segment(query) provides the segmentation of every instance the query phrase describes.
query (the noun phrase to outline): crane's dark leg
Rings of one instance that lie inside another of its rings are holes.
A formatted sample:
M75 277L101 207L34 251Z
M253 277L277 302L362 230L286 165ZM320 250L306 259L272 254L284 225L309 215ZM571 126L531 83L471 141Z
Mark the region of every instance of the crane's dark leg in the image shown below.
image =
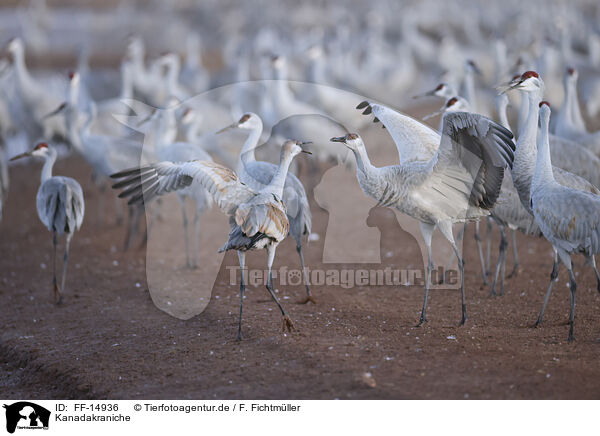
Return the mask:
M73 235L72 233L67 233L66 235L65 252L63 258L63 268L61 284L61 291L64 292L65 288L66 277L67 271L68 258L70 243L70 241ZM62 300L62 295L61 298Z
M569 324L569 328L568 341L570 342L574 340L573 334L574 322L574 318L576 299L576 284L572 268L569 268L570 290L570 307Z
M505 239L504 232L504 227L499 225L500 239L501 237L498 256L496 264L495 272L491 287L490 296L495 296L496 294L495 288L497 283L498 276L501 271L505 257L507 244ZM502 295L503 291L503 277L502 279L502 285L500 295Z
M452 251L449 257L446 265L444 270L443 277L439 280L438 284L442 284L444 283L446 278L446 274L450 269L455 257L454 251ZM464 234L466 230L467 223L465 223L460 229L455 240L459 242L462 241Z
M461 326L465 324L467 318L466 311L466 302L464 286L464 262L462 258L458 248L454 240L452 227L452 223L449 221L441 221L437 223L437 225L443 235L448 241L451 245L454 251L457 258L457 263L460 275L461 308L461 319L460 324Z
M298 253L300 260L303 276L304 281L306 289L306 294L307 294L305 299L298 302L300 304L305 304L309 302L316 304L316 300L313 297L310 290L308 276L305 267L301 244L298 242L296 246L296 249Z
M57 283L56 264L56 257L57 239L56 232L57 231L53 230L53 286L54 298L55 304L60 304L62 300L61 292L59 288Z
M512 246L513 260L513 269L509 275L508 277L510 278L517 275L518 271L518 266L519 266L517 250L516 235L516 231L515 229L511 229Z
M481 242L481 238L479 234L479 219L475 223L474 237L477 245L479 257L480 259L481 269L483 284L486 285L488 284L487 277L485 262Z
M271 271L276 249L276 247L272 245L267 245L267 252L268 274L266 283L266 287L270 294L273 300L277 305L281 312L283 319L283 330L293 331L294 327L291 320L275 296L273 288L272 275Z
M493 219L488 216L486 220L487 221L486 242L486 252L485 263L486 277L489 276L490 272L490 260L491 244L492 224L492 220Z
M177 197L180 203L181 207L183 220L184 240L185 245L186 263L186 268L191 268L191 265L189 251L188 222L185 205L185 199L178 195Z
M569 324L569 328L568 341L570 342L574 340L573 334L574 322L574 318L576 299L576 284L573 272L571 267L567 270L569 271L570 287L570 307Z
M534 326L537 327L541 324L547 303L551 294L553 282L555 281L558 276L558 266L559 268L557 253L554 249L554 259L553 268L550 277L550 281L544 298L542 307L539 314L538 318Z
M425 284L424 299L421 313L419 321L417 325L418 326L422 325L425 322L427 322L426 315L426 309L428 296L430 285L431 272L433 265L431 254L431 244L433 232L435 228L435 225L420 222L420 228L427 250L427 261L425 279Z
M505 244L504 254L502 259L501 268L501 275L500 290L499 294L501 297L504 293L504 287L506 272L506 247L507 243L505 238L504 240L506 245Z
M242 340L242 335L241 333L242 329L242 316L243 302L245 287L245 279L244 275L245 261L245 253L241 251L238 251L238 256L240 267L240 303L239 316L238 331L236 340Z
M595 259L595 255L590 255L592 256L587 257L591 264L595 274L597 282L597 291L600 292L600 276L597 269Z

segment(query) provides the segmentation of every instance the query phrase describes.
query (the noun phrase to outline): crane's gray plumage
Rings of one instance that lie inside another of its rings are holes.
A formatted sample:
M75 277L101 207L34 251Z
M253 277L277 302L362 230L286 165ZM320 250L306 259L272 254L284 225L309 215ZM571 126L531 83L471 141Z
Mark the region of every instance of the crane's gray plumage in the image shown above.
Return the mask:
M600 251L600 196L582 190L560 185L554 178L549 149L548 132L550 113L550 107L544 104L540 107L542 130L538 142L538 153L535 170L531 187L531 207L535 218L543 234L553 246L561 260L568 269L570 281L570 312L568 341L573 340L574 310L575 306L576 284L571 264L570 253L582 253L594 262L593 256ZM597 278L598 273L593 262ZM600 291L600 280L598 284ZM548 301L546 297L544 304Z
M424 302L419 324L427 320L425 315L432 263L431 258L431 237L436 226L450 243L457 257L461 280L462 324L466 321L466 311L463 262L453 237L452 223L474 220L487 215L498 198L505 168L512 165L514 149L511 132L483 116L460 112L445 114L442 137L425 126L384 106L366 102L358 106L368 107L390 132L399 151L400 164L378 168L371 164L361 138L355 134L349 134L344 137L332 138L333 142L342 142L353 151L357 162L357 178L364 193L376 199L380 205L395 208L418 220L428 253ZM430 151L436 136L439 144L437 150L431 155Z
M59 304L62 300L61 294L64 290L70 241L75 231L79 230L82 224L85 212L85 206L82 188L77 181L71 178L62 176L52 176L52 169L58 155L54 148L49 148L46 143L40 143L33 150L14 157L10 160L31 156L43 157L45 161L41 177L41 184L36 195L36 205L39 218L53 235L53 270L54 274L53 281L55 302ZM66 234L66 245L63 260L63 270L61 287L58 288L56 276L56 254L57 236Z
M280 164L275 175L267 186L257 192L239 180L234 171L213 162L200 160L182 163L162 162L114 174L110 177L123 180L114 184L113 188L118 189L125 188L119 197L130 197L129 204L147 202L157 196L189 187L192 183L197 182L210 194L217 205L229 218L230 230L227 241L219 251L234 249L238 251L242 275L240 283L240 314L237 339L241 339L241 319L244 288L245 251L263 248L267 250L268 262L268 272L267 289L278 306L283 316L284 327L291 331L293 324L275 297L273 289L271 271L277 245L288 235L289 226L285 206L281 199L288 170L294 156L303 151L298 141L287 141L282 148Z
M528 100L528 112L527 119L519 135L512 172L513 181L522 204L527 211L535 217L532 199L533 185L537 163L539 157L537 143L543 136L548 145L548 161L547 166L552 175L552 180L559 185L569 189L586 192L596 195L600 194L597 188L585 179L553 166L550 159L548 126L550 113L549 106L542 99L544 91L544 82L535 71L527 71L513 81L501 91L505 92L514 89L521 89ZM561 253L560 249L553 243L554 255L554 262L550 280L538 318L536 325L540 325L552 288L552 284L558 276L558 257ZM540 111L539 106L547 113L548 120L542 119L542 128L538 139L538 123ZM600 276L597 271L594 258L589 256L600 288ZM564 255L560 257L567 266L571 279L570 259L565 262ZM536 221L544 235L548 239L540 222L536 216ZM572 337L572 322L571 327L570 337ZM561 213L562 209L556 212Z
M251 131L240 152L237 169L240 179L247 185L256 190L260 190L266 187L271 181L277 170L278 166L269 162L257 161L255 157L255 150L263 129L262 121L259 116L253 113L245 113L239 121L221 130L220 132L233 128ZM312 217L305 189L299 179L291 173L287 173L282 200L286 207L286 211L289 223L289 232L296 242L296 247L300 260L307 296L301 303L315 302L310 291L302 251L302 236L310 234L312 223Z
M39 218L48 229L50 231L56 232L59 236L65 233L70 234L79 229L83 221L84 209L83 194L81 186L73 179L68 177L54 176L41 184L37 193L36 202Z

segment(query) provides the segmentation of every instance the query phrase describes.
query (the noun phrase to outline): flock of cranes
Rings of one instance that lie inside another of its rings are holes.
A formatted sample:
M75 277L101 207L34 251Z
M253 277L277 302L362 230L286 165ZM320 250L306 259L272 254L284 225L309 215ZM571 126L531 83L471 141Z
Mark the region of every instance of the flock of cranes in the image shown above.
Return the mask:
M51 175L59 150L73 150L90 166L99 195L97 224L102 225L108 185L120 191L119 198L128 198L129 218L125 247L131 246L144 208L160 208L158 197L176 192L181 208L187 267L198 267L201 216L214 202L228 218L229 232L221 251L236 250L241 268L238 340L242 338L242 311L245 288L243 273L248 250L267 250L267 289L281 313L285 330L293 330L293 322L275 295L271 273L277 247L289 234L294 239L306 289L305 303L316 303L309 286L303 251L313 225L308 194L291 162L299 153L311 153L314 168L324 161L338 163L351 153L360 189L381 206L395 209L417 220L427 252L424 297L418 325L425 323L432 270L432 236L436 227L451 246L460 276L461 326L467 319L463 256L454 237L453 225L474 223L483 283L493 274L490 293L503 295L505 285L506 229L510 229L514 263L510 277L518 272L515 232L546 237L554 251L554 264L537 323L541 322L561 262L567 267L570 284L569 341L573 339L576 287L570 255L582 253L600 280L594 257L600 250L600 132L590 132L583 118L598 116L597 105L588 95L582 112L578 95L579 68L585 72L585 85L592 90L600 81L599 44L590 43L588 56L573 54L569 32L563 27L560 66L546 64L539 70L524 50L512 68L507 63L507 43L497 38L492 63L496 88L479 86L482 74L477 57L484 52L489 61L489 47L466 43L462 60L454 59L465 35L442 38L441 57L413 20L404 19L398 46L391 44L380 27L390 26L372 14L361 30L364 41L354 47L352 33L339 29L337 35L322 36L322 43L311 39L281 40L266 28L245 39L233 39L222 51L236 81L245 82L256 76L276 79L255 85L230 85L224 95L193 98L196 94L220 83L203 66L200 37L193 32L186 40L184 64L177 53L167 52L147 63L145 39L131 36L119 67L118 97L100 99L94 95L94 77L85 66L46 83L28 70L23 39L12 38L5 47L11 62L0 65L2 84L10 83L12 92L0 95L0 129L5 150L15 150L15 131L25 133L29 143L41 141L32 150L15 154L10 161L29 156L45 158L36 204L39 218L52 234L54 253L53 293L56 304L61 302L65 286L70 239L83 223L85 206L82 187L72 178ZM434 65L436 58L444 68L431 68L440 85L415 97L443 99L443 106L425 119L441 115L437 131L381 102L393 92L409 95L410 77L418 77L418 67ZM372 164L367 151L372 149L357 132L369 124L370 117L386 129L396 146L400 163L379 167ZM557 102L556 92L547 92L542 76L547 73L555 83L557 68L562 71L562 102L552 119L547 95ZM264 140L281 148L279 164L258 159L255 151ZM8 190L8 174L4 150L0 155L0 215ZM491 223L498 225L500 242L495 268L490 272ZM57 237L64 234L66 239L61 286L57 279L56 257ZM294 82L303 60L308 66L308 78L318 83L309 87ZM227 148L235 131L247 134L237 155ZM506 107L519 96L518 115L512 129ZM484 251L479 234L479 221L488 220L487 243ZM193 230L190 238L186 200L194 204ZM117 222L122 220L121 201L117 199ZM390 63L388 50L403 61ZM361 91L365 98L337 87ZM486 39L481 32L465 37ZM153 220L148 218L146 237Z

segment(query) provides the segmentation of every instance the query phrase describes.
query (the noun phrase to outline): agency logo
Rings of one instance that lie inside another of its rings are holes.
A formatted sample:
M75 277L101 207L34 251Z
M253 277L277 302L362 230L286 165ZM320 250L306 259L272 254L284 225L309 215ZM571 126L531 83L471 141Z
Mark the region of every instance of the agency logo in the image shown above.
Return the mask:
M50 411L43 407L31 402L23 401L3 406L6 410L6 428L9 433L14 433L16 429L48 429L50 416Z

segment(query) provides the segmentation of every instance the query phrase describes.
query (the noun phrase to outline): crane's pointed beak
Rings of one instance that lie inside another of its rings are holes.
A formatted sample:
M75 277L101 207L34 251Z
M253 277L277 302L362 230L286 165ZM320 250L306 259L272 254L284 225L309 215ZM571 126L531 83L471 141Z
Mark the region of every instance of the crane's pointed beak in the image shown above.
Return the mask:
M335 142L346 143L346 137L344 136L340 136L342 137L332 137L330 140L330 142Z
M236 122L223 128L214 133L216 134L220 134L232 129L237 128L239 124L240 123Z
M499 94L499 95L504 94L509 91L518 88L518 86L523 82L520 78L518 79L512 80L512 81L500 84L495 87Z
M307 154L312 155L312 152L308 150L305 146L313 143L311 142L313 141L306 141L302 142L298 142L298 144L302 149L302 153L306 153Z
M442 109L435 111L423 117L422 120L425 121L436 116L444 113L445 111L443 107Z
M43 120L47 119L56 115L62 112L67 106L67 102L63 102L58 108L43 116L42 119Z
M414 99L418 99L426 97L435 95L436 90L435 89L423 93L414 95L412 98Z
M29 157L32 155L31 151L23 153L22 153L11 158L10 161L14 161L22 158Z

